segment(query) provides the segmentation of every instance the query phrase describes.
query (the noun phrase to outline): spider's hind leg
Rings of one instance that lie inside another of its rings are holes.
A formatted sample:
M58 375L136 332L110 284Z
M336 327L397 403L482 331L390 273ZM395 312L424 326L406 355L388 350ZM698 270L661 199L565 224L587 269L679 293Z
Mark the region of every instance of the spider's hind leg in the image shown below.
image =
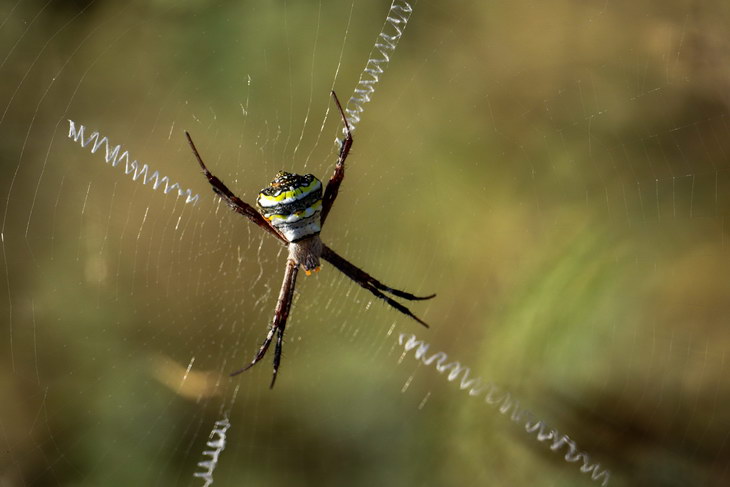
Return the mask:
M373 277L372 283L376 288L380 290L401 298L413 301L428 300L433 298L437 295L435 293L430 295L424 296L417 296L407 292L389 287L376 280Z
M251 368L264 357L270 345L277 330L276 324L272 324L263 343L259 349L257 353L251 363L245 367L238 370L229 374L232 377L237 375Z
M351 263L323 244L322 249L322 258L330 263L344 274L377 297L383 300L392 307L404 314L412 318L424 326L429 327L426 323L416 316L405 306L392 299L381 291L388 292L395 296L410 300L426 300L435 297L435 294L421 297L407 292L391 288L383 284L358 267Z
M264 357L273 340L275 333L277 336L273 366L273 373L270 388L273 388L276 379L281 358L283 340L283 336L291 306L296 280L299 265L294 261L290 259L287 263L284 278L277 303L273 320L265 339L251 363L247 366L230 374L232 376L237 375L251 368Z
M425 327L429 329L429 325L412 313L407 307L396 301L384 294L374 287L368 285L368 283L355 280L359 285L368 290L374 295L379 298L383 300L392 307L404 314L410 317Z

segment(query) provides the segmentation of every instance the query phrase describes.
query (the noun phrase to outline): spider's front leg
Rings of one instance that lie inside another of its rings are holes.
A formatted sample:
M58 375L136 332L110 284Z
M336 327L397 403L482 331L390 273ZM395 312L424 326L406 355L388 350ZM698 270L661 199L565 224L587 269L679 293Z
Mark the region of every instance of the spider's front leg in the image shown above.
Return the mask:
M185 131L187 139L193 153L212 187L214 192L223 199L226 204L238 213L244 216L283 242L287 242L280 232L273 227L261 214L234 194L222 181L210 172L204 163L189 133Z
M336 94L333 90L331 94L336 104L344 124L346 136L342 143L337 161L335 165L335 169L325 189L322 203L321 220L321 225L324 225L326 219L338 194L339 188L344 177L345 165L345 161L349 154L353 141L351 130L344 111Z
M278 299L273 320L266 337L251 363L247 366L230 374L230 376L235 376L247 370L252 367L264 357L273 340L275 333L277 336L273 366L273 373L270 388L273 388L277 375L281 357L284 333L293 297L299 265L294 260L288 259L286 266L284 278Z

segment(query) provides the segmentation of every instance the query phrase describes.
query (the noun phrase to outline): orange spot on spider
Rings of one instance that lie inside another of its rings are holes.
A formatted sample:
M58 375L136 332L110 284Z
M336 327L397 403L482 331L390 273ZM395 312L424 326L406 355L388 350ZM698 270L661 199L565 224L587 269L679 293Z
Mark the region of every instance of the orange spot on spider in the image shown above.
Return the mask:
M320 267L316 267L316 268L310 271L305 269L305 274L308 276L312 275L312 273L316 273L320 271Z

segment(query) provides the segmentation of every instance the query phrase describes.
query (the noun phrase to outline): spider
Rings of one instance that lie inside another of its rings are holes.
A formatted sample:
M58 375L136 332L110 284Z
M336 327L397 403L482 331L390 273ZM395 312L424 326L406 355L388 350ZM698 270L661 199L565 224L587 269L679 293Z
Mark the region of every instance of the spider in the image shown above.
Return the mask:
M345 163L353 143L350 126L335 92L331 90L331 95L334 100L344 125L345 138L340 143L339 153L333 174L329 180L323 194L321 181L311 174L301 175L280 171L268 186L259 192L256 202L258 211L235 195L224 183L207 169L189 133L184 132L194 155L213 190L232 210L246 217L288 247L288 254L283 281L276 306L274 316L265 339L250 364L230 374L235 376L251 368L264 357L276 334L275 353L273 363L273 373L270 388L274 387L281 359L283 337L292 302L298 270L301 266L307 276L320 270L320 258L324 259L352 280L392 307L426 327L426 323L413 314L408 308L384 293L408 300L425 300L433 298L435 294L420 297L385 285L342 257L322 242L319 235L336 198L344 176Z

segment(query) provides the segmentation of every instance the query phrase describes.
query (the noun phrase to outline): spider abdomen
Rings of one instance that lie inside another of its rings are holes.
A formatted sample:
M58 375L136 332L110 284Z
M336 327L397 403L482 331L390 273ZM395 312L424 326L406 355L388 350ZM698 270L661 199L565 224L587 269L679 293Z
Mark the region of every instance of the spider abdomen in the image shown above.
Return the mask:
M289 242L295 242L319 234L321 230L320 219L322 207L322 183L311 174L301 175L280 171L269 185L260 191L257 200L257 205L261 213L276 229L280 231Z

